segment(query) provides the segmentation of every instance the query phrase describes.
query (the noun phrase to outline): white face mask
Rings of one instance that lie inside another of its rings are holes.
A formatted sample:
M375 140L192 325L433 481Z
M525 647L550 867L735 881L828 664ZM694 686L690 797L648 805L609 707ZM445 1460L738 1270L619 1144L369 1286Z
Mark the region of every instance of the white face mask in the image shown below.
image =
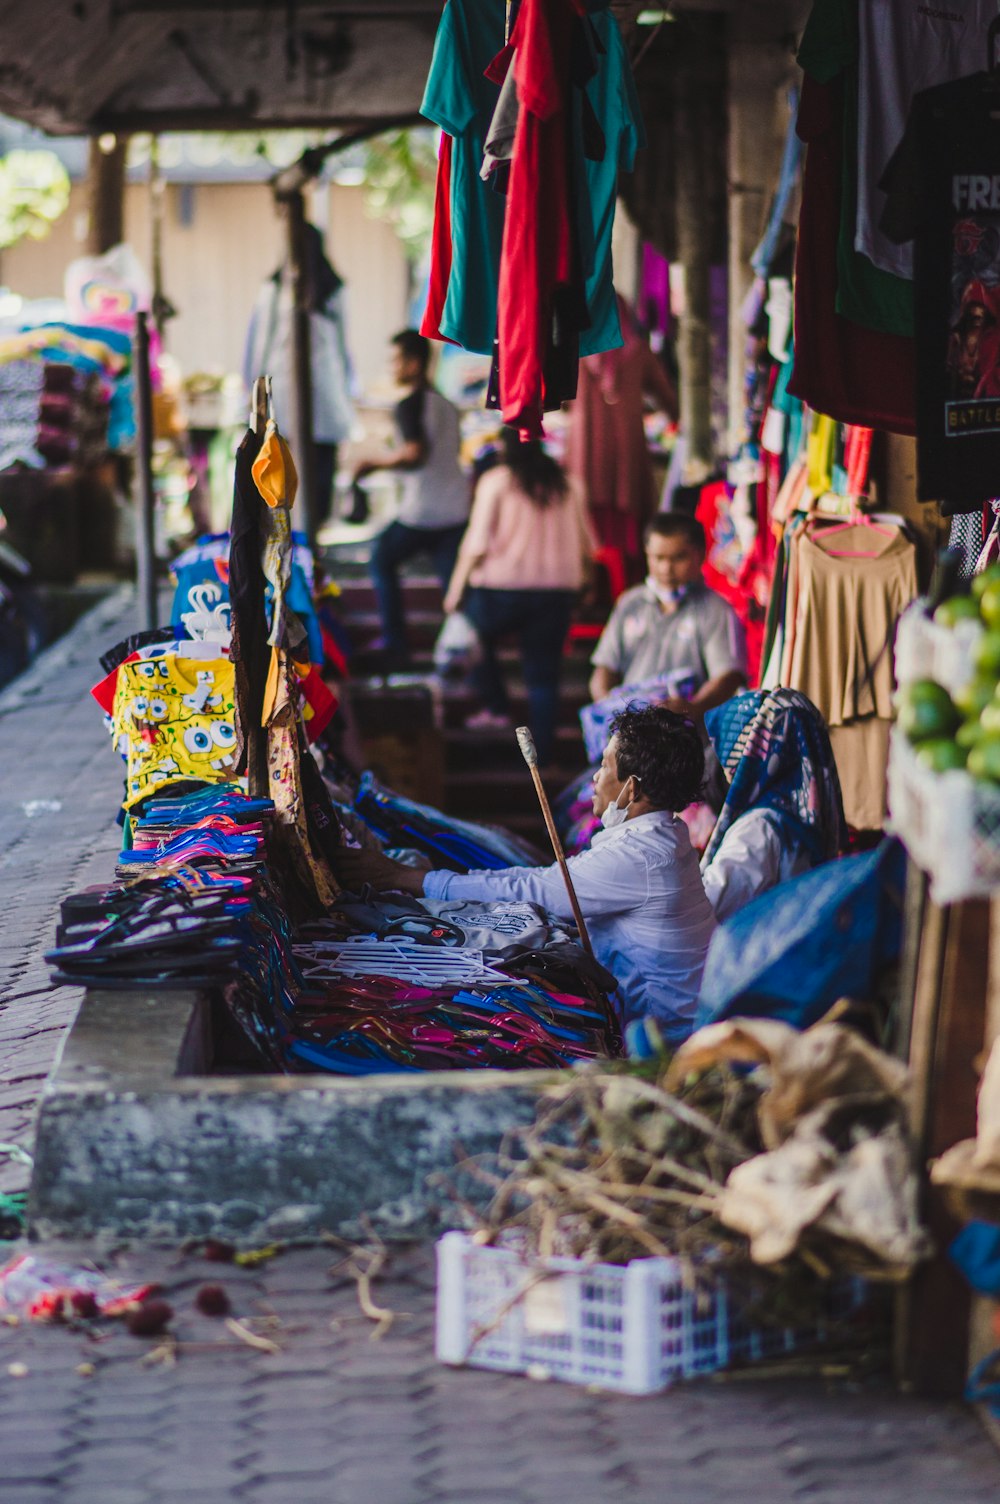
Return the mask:
M690 592L691 588L690 584L673 587L666 587L659 584L651 574L647 574L644 584L661 604L672 611L677 608Z
M622 790L613 803L609 803L600 817L602 826L606 829L617 827L627 819L631 800L623 807L619 805L618 800L620 799Z

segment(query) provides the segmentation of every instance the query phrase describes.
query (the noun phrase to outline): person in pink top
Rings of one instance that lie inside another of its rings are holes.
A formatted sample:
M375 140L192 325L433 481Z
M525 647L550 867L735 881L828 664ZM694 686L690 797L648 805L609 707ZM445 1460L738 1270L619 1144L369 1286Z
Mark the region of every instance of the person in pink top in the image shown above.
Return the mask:
M560 664L574 603L589 574L595 544L582 491L536 441L521 443L515 429L505 429L502 436L502 462L486 472L477 483L470 519L445 599L445 611L463 610L476 628L484 648L473 679L485 708L466 723L473 729L497 729L511 725L509 698L495 651L503 637L517 635L529 704L528 718L541 763L550 762L553 751Z

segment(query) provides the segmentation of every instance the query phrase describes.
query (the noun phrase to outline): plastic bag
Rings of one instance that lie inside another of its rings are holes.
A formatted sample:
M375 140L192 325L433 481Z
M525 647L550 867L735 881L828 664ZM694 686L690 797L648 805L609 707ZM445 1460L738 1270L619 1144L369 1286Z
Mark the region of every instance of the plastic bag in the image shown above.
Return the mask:
M442 676L466 674L480 661L482 654L482 645L477 631L470 619L461 611L455 611L446 616L434 646L433 655L435 670Z
M126 1285L93 1269L71 1268L32 1254L21 1254L0 1268L0 1311L30 1319L54 1321L76 1315L118 1316L135 1303L140 1303L157 1290L156 1284Z

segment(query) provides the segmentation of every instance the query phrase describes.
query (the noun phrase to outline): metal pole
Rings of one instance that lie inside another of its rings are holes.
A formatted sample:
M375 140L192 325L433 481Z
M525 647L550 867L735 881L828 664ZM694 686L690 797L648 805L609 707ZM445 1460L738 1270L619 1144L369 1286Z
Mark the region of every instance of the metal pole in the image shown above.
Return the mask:
M144 311L138 313L133 349L136 416L136 549L137 593L143 629L152 629L158 625L158 614L154 538L154 491L152 465L153 423L148 314Z
M301 509L301 523L304 527L310 548L315 550L318 526L312 422L313 400L309 286L306 261L306 222L304 193L297 188L285 197L288 220L288 259L292 280L293 302L293 327L294 454L299 478L297 510Z

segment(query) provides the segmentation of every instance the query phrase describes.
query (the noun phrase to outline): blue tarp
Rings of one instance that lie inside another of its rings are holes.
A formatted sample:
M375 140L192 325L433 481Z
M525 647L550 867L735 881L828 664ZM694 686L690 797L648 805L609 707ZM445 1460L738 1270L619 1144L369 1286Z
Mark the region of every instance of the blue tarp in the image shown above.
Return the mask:
M723 924L713 938L707 958L695 1026L738 1015L773 1017L803 1029L817 1020L839 999L846 996L863 997L869 994L879 968L898 958L901 941L905 855L898 841L887 839L871 852L826 863L761 895Z

